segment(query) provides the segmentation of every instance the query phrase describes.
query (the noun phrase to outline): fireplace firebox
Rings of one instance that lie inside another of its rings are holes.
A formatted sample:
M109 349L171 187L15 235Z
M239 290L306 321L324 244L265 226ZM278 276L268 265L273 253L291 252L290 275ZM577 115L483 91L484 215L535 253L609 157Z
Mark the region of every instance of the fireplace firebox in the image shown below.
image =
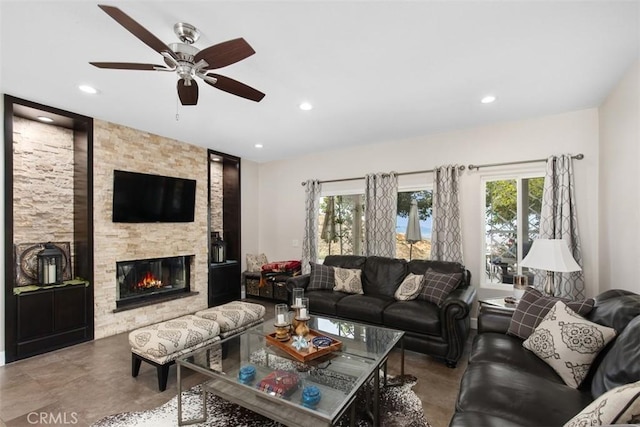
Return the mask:
M178 256L172 257L136 260L130 261L121 261L116 263L117 294L116 305L119 309L124 306L145 304L177 294L189 292L190 264L191 256Z

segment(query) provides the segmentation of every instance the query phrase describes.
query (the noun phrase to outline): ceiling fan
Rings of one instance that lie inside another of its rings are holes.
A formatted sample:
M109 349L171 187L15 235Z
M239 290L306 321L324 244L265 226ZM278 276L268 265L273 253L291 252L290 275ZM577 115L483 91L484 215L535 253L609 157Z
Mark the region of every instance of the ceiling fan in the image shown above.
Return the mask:
M161 54L166 65L114 62L89 62L98 68L131 70L168 71L175 71L178 75L177 92L182 105L196 105L198 100L198 87L195 77L201 78L204 82L220 90L254 101L259 102L264 98L265 94L253 88L231 78L210 72L210 70L221 68L245 59L255 53L251 46L242 38L230 40L200 50L193 45L198 39L201 33L193 26L186 23L177 23L174 27L174 31L181 42L167 45L122 11L116 7L104 5L97 5L105 12L126 29L139 39L157 52Z

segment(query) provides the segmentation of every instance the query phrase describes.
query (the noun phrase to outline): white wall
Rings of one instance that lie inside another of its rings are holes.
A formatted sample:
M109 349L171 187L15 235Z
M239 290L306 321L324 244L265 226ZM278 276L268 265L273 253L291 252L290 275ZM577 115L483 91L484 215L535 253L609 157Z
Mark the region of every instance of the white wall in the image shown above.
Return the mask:
M393 170L400 172L430 169L438 165L457 163L461 165L506 162L544 158L554 154L583 153L586 159L575 162L579 229L582 237L583 257L588 295L597 293L598 259L597 225L598 221L598 113L596 109L587 109L553 116L499 124L405 140L325 152L293 159L272 162L260 165L259 195L260 201L259 250L267 254L270 260L300 259L302 247L293 247L293 240L302 241L304 221L304 188L300 182L313 178L321 180L362 176L367 173ZM462 214L465 263L472 273L472 283L477 286L479 274L484 269L484 258L481 252L482 239L480 214L481 210L480 179L483 174L495 174L510 168L484 168L479 171L464 171L461 177ZM432 174L416 175L428 183L432 182ZM363 189L363 181L354 181L347 185Z
M0 224L2 224L0 235L2 238L0 246L0 273L0 277L4 279L5 269L4 261L5 257L4 244L5 239L4 228L4 219L5 215L4 202L5 198L4 189L4 185L0 185ZM4 365L5 361L5 293L4 288L0 292L0 366ZM4 165L4 148L0 152L0 175L4 181L5 168ZM4 117L4 99L0 103L0 117ZM4 146L4 131L3 129L2 134L3 148Z
M610 94L599 110L600 124L600 178L599 182L600 204L600 286L601 290L616 288L624 288L640 293L640 283L637 279L640 256L640 172L640 62L637 61Z

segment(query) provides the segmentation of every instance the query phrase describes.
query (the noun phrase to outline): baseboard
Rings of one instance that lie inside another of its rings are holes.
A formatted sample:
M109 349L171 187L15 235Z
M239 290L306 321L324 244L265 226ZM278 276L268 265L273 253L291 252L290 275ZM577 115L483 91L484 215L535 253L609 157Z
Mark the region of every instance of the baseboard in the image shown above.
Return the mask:
M1 352L0 353L0 366L4 366L5 364L5 352L3 351Z
M470 327L477 330L477 318L470 318Z

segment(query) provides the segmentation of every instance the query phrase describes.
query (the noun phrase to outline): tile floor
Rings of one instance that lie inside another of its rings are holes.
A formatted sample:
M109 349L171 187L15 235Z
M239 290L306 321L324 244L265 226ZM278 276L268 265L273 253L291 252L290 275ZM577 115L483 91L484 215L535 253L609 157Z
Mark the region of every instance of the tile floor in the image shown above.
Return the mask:
M0 427L44 425L70 425L87 426L104 416L122 412L146 410L158 406L172 398L177 392L175 367L171 368L166 392L158 392L156 369L143 362L138 378L131 377L131 358L127 332L16 362L0 367ZM460 380L466 366L466 355L456 369L451 369L423 354L405 351L405 372L417 376L418 382L413 389L421 399L426 416L433 427L446 427L453 413ZM400 374L400 350L395 349L390 356L388 370L391 375ZM199 374L185 370L185 385L189 387L202 382L204 378ZM247 300L260 303L267 307L267 318L273 317L273 304L263 300ZM44 417L42 424L39 417Z

